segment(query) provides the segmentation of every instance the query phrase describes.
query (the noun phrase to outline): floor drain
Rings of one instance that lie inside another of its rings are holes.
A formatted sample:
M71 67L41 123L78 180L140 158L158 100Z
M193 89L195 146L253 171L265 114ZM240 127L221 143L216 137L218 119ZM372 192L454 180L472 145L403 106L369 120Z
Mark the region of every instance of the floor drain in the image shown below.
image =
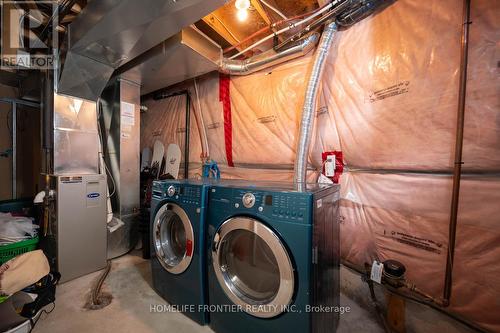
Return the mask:
M107 306L112 302L113 296L109 293L105 292L101 292L96 301L94 303L92 300L92 296L90 295L88 300L84 307L85 308L91 310L98 310L103 308Z

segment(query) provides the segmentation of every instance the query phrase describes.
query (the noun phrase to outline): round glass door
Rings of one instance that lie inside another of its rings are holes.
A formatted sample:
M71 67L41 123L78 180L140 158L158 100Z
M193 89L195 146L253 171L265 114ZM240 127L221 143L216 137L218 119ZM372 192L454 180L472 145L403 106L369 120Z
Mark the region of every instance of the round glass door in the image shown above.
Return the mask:
M254 316L264 318L274 317L283 311L285 306L289 304L293 296L294 284L293 266L287 251L278 237L272 230L262 223L254 219L246 217L236 217L228 220L222 224L215 236L212 255L214 268L219 283L228 297L236 304L242 306L243 310Z
M161 265L169 272L175 274L179 274L185 271L188 267L191 261L194 247L194 236L191 223L185 211L177 205L172 203L167 203L159 209L155 217L153 227L153 243L156 255Z

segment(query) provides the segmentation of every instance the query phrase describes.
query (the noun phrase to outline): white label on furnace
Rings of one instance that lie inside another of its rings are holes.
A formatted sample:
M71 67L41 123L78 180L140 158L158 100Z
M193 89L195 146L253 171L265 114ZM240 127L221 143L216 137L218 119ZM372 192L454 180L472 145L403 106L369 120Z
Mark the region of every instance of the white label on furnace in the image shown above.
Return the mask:
M322 206L322 199L318 199L320 200L317 200L316 205L317 203L317 208L321 208Z
M121 102L121 126L125 125L134 126L135 122L135 105L131 103L125 102Z

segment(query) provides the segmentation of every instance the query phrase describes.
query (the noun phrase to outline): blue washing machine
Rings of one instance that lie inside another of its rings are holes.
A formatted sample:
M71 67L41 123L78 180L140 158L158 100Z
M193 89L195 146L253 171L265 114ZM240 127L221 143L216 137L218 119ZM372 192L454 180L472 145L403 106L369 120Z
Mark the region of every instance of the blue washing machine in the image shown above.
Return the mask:
M217 333L276 332L335 332L338 323L339 305L339 226L338 219L339 185L308 185L299 190L292 184L268 183L223 182L210 188L209 192L208 225L208 279L210 306L210 326Z
M202 325L208 323L208 314L203 307L207 304L206 257L205 253L206 227L205 223L208 186L202 182L194 180L166 180L153 182L151 210L151 261L153 286L157 293L171 305L176 306L175 311L183 312L187 316Z

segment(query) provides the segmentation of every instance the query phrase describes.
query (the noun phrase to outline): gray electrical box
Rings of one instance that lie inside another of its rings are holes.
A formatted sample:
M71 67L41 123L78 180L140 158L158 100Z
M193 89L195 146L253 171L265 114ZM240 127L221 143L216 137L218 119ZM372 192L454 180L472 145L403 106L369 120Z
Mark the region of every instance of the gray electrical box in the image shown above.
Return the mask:
M106 175L98 174L96 175L77 175L57 176L56 200L57 204L57 227L56 231L57 243L57 266L61 276L61 283L106 267L107 253L106 203Z

